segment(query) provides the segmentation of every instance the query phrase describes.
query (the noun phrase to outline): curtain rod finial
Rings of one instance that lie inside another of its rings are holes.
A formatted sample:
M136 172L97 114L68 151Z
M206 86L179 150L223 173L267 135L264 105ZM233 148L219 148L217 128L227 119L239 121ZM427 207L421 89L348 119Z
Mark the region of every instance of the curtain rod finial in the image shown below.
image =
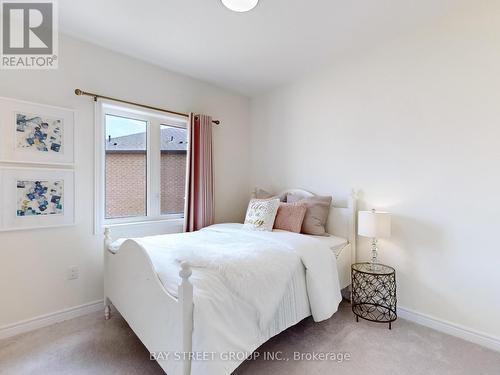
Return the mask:
M81 96L82 94L82 90L78 89L74 89L76 90L74 91L76 95Z

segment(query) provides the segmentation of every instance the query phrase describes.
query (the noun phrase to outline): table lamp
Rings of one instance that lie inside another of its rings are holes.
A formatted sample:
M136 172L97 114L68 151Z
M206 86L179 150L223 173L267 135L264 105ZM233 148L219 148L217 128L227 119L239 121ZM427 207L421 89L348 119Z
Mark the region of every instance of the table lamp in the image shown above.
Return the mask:
M383 212L373 209L370 211L358 211L358 235L371 238L372 239L371 246L372 255L371 260L371 268L375 270L377 262L378 252L377 242L378 238L388 238L391 234L391 214L387 212Z

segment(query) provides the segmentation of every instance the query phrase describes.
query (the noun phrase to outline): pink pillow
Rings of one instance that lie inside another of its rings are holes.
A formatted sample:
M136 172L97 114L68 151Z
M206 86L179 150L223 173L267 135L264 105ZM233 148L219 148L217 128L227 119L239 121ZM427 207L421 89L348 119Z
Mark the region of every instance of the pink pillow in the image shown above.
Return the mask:
M274 229L279 229L292 232L300 233L302 225L307 209L306 204L297 202L298 203L280 203L274 224Z

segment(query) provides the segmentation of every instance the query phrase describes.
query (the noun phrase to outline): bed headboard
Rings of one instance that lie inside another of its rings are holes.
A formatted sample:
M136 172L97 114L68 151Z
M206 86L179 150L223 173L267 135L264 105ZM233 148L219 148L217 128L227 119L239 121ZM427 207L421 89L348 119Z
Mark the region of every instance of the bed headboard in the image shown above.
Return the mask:
M329 213L327 224L327 232L336 236L348 239L352 247L352 259L354 263L356 260L356 227L357 205L357 192L353 189L350 194L346 206L339 206L336 202L334 197L333 203ZM302 189L288 189L276 195L279 196L296 195L302 198L313 197L315 194ZM259 190L256 188L253 195Z

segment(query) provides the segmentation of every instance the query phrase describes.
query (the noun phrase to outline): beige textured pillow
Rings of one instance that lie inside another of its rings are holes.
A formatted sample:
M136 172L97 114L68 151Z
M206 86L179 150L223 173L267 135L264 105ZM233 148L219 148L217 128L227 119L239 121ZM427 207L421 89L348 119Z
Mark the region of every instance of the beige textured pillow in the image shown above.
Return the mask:
M274 229L279 229L296 233L300 233L305 214L307 210L307 206L305 204L297 202L298 203L281 203L278 209L274 224Z
M260 199L278 199L282 202L285 202L286 198L286 195L282 194L281 196L271 194L265 190L261 189L257 189L256 193L255 191L255 197L253 198Z
M315 235L328 235L326 231L326 225L332 201L332 197L322 196L317 196L301 199L297 198L292 194L287 195L287 203L303 203L308 207L302 224L301 233Z
M258 199L252 199L249 203L243 228L248 230L265 231L272 231L275 219L280 203L279 199L264 200Z

